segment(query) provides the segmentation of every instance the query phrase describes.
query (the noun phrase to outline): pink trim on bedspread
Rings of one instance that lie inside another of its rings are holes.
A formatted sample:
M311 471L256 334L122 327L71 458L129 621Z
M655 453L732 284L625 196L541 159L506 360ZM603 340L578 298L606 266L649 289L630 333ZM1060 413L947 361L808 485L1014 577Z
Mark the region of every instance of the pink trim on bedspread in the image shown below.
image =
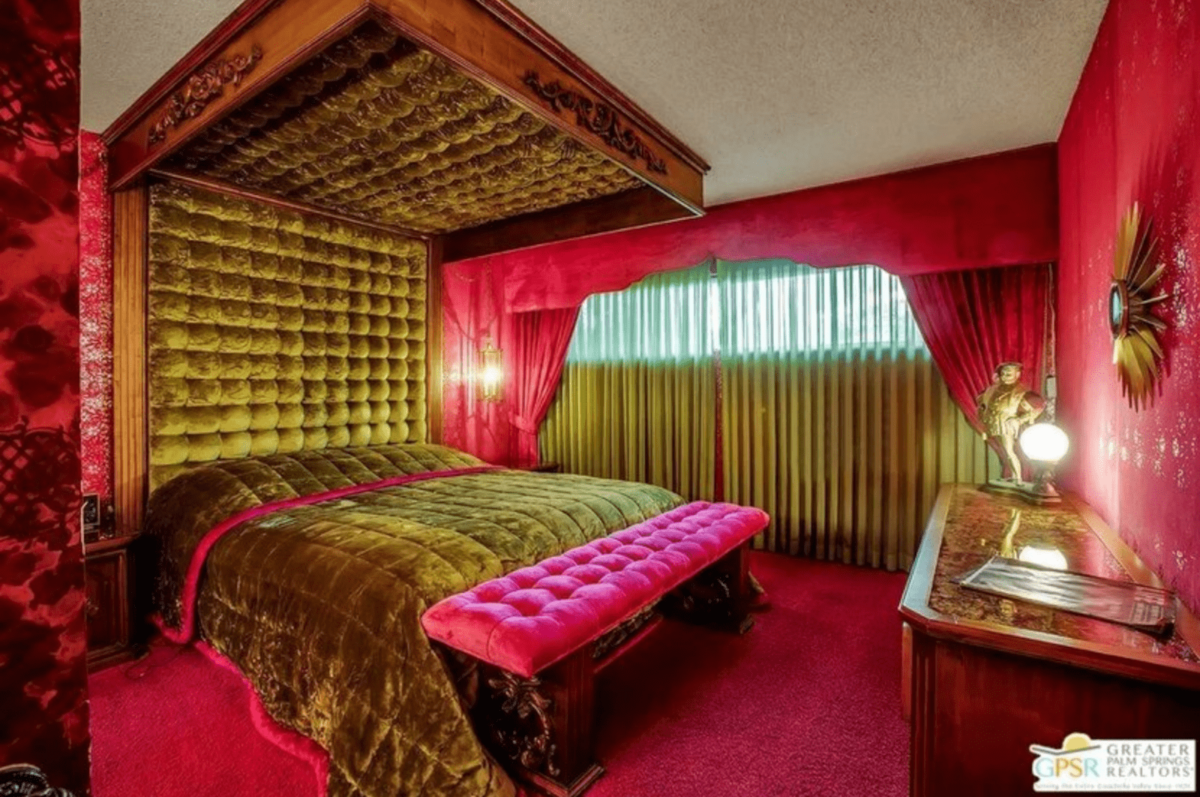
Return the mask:
M326 797L327 793L330 758L328 752L317 742L277 722L268 712L261 698L246 677L234 663L203 641L197 641L194 647L215 664L237 675L247 689L252 722L259 734L284 752L306 763L311 767L317 782L317 797Z
M195 606L200 575L209 552L224 535L246 521L282 510L338 499L365 492L427 480L467 475L503 469L498 466L487 465L474 467L434 471L396 476L366 484L357 484L318 493L266 503L236 513L215 526L205 534L193 553L185 579L181 597L181 620L179 629L169 628L158 615L152 619L167 639L178 644L187 644L195 634Z

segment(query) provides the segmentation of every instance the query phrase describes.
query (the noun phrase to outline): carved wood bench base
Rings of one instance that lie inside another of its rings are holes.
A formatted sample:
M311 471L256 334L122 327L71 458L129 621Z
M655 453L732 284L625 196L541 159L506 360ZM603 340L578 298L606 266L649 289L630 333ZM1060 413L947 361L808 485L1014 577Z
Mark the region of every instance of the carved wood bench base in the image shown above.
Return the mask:
M687 622L741 635L747 633L754 625L754 617L749 613L750 595L748 561L749 545L742 545L663 598L659 605L666 616Z
M538 794L550 797L580 797L605 771L594 758L595 710L595 675L643 639L665 614L737 633L746 633L754 623L749 613L748 545L742 545L651 607L646 608L586 646L529 679L446 648L446 660L457 681L479 736L514 778Z
M517 778L537 793L553 797L580 797L605 773L605 769L598 763L593 763L569 784L562 783L555 779L532 772L518 773Z

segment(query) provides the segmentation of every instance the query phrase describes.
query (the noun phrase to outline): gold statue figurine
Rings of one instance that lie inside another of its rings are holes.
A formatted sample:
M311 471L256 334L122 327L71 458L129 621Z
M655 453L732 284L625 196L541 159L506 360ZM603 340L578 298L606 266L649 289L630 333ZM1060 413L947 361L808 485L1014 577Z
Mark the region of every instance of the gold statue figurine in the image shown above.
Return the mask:
M1022 463L1017 451L1017 440L1022 429L1036 420L1043 410L1044 404L1039 395L1029 390L1020 382L1023 366L1018 362L1006 362L996 366L993 383L978 397L979 418L984 426L983 438L999 457L1002 467L1002 480L1017 485L1023 484Z

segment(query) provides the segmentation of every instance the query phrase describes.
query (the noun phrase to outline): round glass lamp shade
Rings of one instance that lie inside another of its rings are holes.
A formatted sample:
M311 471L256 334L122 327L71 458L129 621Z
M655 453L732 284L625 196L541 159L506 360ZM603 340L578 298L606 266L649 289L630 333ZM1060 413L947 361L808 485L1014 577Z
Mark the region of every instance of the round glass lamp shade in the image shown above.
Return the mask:
M1037 462L1056 463L1068 452L1069 442L1067 435L1058 427L1050 423L1037 423L1028 427L1020 434L1019 441L1022 450L1029 459Z

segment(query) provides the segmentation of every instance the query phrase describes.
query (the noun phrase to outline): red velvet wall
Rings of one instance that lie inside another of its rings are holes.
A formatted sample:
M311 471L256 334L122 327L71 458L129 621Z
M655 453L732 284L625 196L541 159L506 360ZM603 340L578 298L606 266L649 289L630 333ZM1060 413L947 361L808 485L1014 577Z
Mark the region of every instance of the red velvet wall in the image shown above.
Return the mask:
M590 293L618 290L653 272L692 266L711 256L737 260L783 257L818 266L870 263L902 275L1055 261L1058 256L1056 162L1052 144L716 207L703 218L554 244L446 265L443 281L444 317L444 441L495 463L514 462L518 449L507 406L477 401L474 388L476 358L486 333L508 355L512 312L576 306Z
M0 4L0 566L0 762L30 762L44 769L54 784L85 793L88 781L88 749L82 549L79 536L78 381L79 302L77 169L79 17L77 0L12 0Z
M1072 438L1073 450L1064 468L1067 485L1079 492L1195 610L1200 609L1200 189L1200 126L1197 122L1200 80L1200 4L1186 0L1112 0L1070 109L1059 143L1062 245L1057 322L1060 421ZM1160 312L1173 328L1166 338L1169 373L1154 407L1135 413L1122 398L1111 359L1112 346L1107 321L1107 300L1117 222L1135 200L1154 221L1161 238L1161 256L1169 264L1165 287L1176 295Z

